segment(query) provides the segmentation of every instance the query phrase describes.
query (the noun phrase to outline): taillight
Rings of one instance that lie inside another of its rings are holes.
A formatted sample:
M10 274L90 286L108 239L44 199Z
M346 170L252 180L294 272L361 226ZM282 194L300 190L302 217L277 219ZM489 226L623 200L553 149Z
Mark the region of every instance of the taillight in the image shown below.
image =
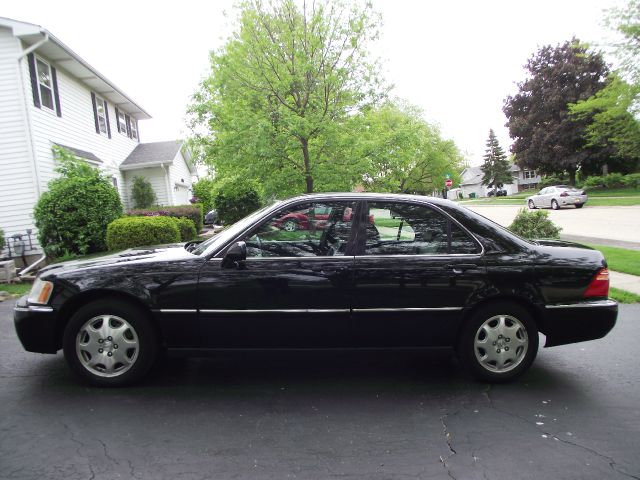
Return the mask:
M608 268L601 268L598 272L593 279L586 290L584 294L584 298L595 297L607 297L609 290L609 273Z
M559 195L562 197L566 197L570 195L565 191L566 192L563 192Z

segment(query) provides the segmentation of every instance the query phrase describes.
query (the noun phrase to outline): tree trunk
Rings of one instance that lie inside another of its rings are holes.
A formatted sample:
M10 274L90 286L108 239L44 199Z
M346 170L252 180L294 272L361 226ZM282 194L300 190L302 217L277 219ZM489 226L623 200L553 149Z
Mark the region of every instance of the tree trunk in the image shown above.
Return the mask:
M304 163L304 167L306 186L306 193L313 193L314 181L311 173L310 158L308 146L308 139L304 138L300 139L302 150Z
M576 169L568 169L569 179L569 185L571 186L575 186L576 180Z

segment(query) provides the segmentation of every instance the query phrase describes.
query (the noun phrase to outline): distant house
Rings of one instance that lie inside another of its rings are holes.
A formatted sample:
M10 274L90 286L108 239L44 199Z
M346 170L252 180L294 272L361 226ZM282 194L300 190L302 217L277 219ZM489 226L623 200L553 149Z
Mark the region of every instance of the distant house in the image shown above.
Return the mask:
M492 188L482 184L483 173L481 167L466 167L461 174L460 187L453 190L453 196L461 194L463 198L480 197L485 197ZM507 195L511 195L519 192L538 188L541 178L537 172L533 170L523 170L518 166L514 164L511 168L511 172L514 180L508 184L504 184L502 188L507 191Z
M170 205L188 202L193 170L188 165L189 157L181 142L163 142L156 144L141 144L139 121L152 118L141 106L47 30L37 25L0 17L0 225L6 237L31 231L33 254L39 251L32 212L35 204L55 175L56 162L52 150L55 145L67 148L77 157L102 170L110 177L125 203L129 206L130 180L136 174L150 177L160 203Z

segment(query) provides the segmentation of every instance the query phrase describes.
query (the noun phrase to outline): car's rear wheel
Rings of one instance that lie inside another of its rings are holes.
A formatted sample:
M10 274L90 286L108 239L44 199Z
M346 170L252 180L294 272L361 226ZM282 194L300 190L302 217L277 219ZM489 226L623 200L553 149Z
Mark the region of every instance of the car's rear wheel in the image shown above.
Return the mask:
M559 210L559 205L558 203L555 199L551 201L551 208L554 210Z
M157 337L146 313L136 306L117 300L102 300L88 304L81 308L72 316L65 329L63 339L63 348L66 361L74 372L85 382L98 386L124 386L139 380L149 369L155 360L157 352Z
M297 230L298 228L298 224L296 220L292 219L287 219L283 224L283 229L288 232L292 232Z
M528 203L528 208L531 209L536 209L536 208L535 204L533 200L529 200Z
M578 208L578 209L583 207L585 205L583 204L575 204L575 207Z
M526 309L514 303L508 302L497 302L482 307L474 313L467 323L460 338L459 353L463 362L471 373L481 380L498 383L512 380L524 373L531 365L537 353L538 345L538 330L532 317Z

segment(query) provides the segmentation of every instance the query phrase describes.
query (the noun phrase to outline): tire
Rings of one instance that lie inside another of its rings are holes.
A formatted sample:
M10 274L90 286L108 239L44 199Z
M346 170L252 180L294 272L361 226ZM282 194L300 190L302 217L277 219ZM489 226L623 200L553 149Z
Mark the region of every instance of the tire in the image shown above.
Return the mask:
M584 205L585 204L575 204L575 207L578 209L582 208Z
M294 219L289 219L282 223L283 230L287 231L288 232L293 232L297 230L298 228L298 222Z
M478 379L493 383L499 383L513 380L528 370L536 356L539 342L537 327L530 313L520 305L509 302L496 302L484 306L477 310L466 324L462 332L458 348L459 356L467 369Z
M147 313L138 307L122 301L110 299L92 302L79 309L71 318L65 328L63 338L64 356L71 369L80 379L89 384L102 387L119 387L133 384L145 375L154 362L158 351L158 339Z
M559 210L559 208L560 208L558 203L554 198L551 202L551 208L554 210Z
M529 200L528 203L528 208L531 210L536 209L536 208L535 204L533 200Z

